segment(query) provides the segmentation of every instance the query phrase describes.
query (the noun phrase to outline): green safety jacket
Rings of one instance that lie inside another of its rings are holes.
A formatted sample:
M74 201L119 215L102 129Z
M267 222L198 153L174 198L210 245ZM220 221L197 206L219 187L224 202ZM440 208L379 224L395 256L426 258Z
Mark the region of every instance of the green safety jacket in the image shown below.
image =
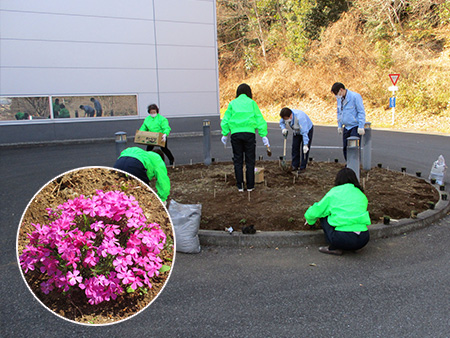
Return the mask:
M59 112L59 116L56 117L63 118L70 118L70 114L67 108L61 108Z
M328 223L335 228L336 231L353 232L360 232L368 230L367 225L371 224L370 216L367 210L368 204L367 198L362 191L350 183L345 184L333 187L320 201L312 205L306 212L304 216L309 225L313 225L317 219L328 217Z
M19 112L15 114L15 118L18 120L22 120L25 119L25 114L23 112Z
M58 114L60 110L60 104L53 103L53 113L55 117L58 117Z
M267 122L265 121L259 108L255 101L251 99L245 94L242 94L238 97L230 102L221 122L222 135L227 136L231 131L231 134L242 132L246 132L255 133L256 128L260 137L264 137L267 136Z
M146 170L147 177L151 180L156 176L156 184L157 194L162 201L166 201L168 196L170 193L170 180L167 173L167 169L164 162L159 154L152 152L148 152L138 147L130 147L121 152L119 158L126 156L134 158L138 160L142 163Z
M171 130L168 120L164 117L162 116L158 113L155 117L147 116L139 130L144 131L163 133L167 135L168 136Z

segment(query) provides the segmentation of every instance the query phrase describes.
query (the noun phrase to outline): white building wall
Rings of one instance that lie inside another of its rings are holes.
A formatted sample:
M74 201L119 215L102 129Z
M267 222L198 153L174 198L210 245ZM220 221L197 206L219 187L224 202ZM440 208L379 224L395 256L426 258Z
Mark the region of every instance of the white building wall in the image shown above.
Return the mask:
M215 0L135 0L131 1L105 0L89 1L85 0L71 1L50 0L34 1L1 0L0 5L0 96L96 96L137 94L140 118L147 116L146 106L151 103L159 104L162 114L167 117L181 117L219 115L218 76Z

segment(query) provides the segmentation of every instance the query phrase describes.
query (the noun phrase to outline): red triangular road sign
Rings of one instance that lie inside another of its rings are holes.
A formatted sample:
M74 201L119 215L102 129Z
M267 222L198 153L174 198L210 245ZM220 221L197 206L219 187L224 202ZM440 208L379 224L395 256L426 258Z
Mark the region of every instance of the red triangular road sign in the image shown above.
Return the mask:
M389 74L389 76L394 86L395 86L399 78L400 74Z

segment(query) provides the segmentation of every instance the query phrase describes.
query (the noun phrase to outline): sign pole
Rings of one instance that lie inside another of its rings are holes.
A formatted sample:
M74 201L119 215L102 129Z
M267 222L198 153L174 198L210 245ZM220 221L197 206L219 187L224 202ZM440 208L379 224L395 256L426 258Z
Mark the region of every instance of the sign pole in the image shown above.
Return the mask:
M395 121L395 96L396 92L394 90L393 92L393 98L392 113L392 119L391 124L394 125Z
M395 117L396 97L396 92L398 89L398 87L396 85L399 78L400 74L389 74L389 76L393 85L394 86L389 87L389 91L392 91L392 97L390 101L390 106L392 109L392 119L391 124L394 125L395 121Z

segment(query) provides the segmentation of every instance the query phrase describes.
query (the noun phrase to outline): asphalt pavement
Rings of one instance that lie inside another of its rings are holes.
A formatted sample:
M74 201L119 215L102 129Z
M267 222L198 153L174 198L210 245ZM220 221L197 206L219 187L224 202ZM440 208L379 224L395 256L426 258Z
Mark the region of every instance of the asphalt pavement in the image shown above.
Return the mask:
M89 327L67 322L54 315L41 306L29 291L22 279L16 263L16 234L21 215L34 194L51 179L65 171L84 166L113 166L115 159L115 142L7 148L0 148L0 212L2 223L0 272L1 292L0 305L2 337L209 337L422 337L450 337L450 254L446 248L450 238L450 215L427 228L391 238L373 240L359 254L348 254L338 257L320 254L315 245L307 245L296 248L276 248L264 249L207 247L198 255L177 254L172 275L165 288L151 306L133 318L111 326ZM405 166L410 174L420 170L427 177L432 164L441 153L450 162L450 138L446 136L394 132L373 130L372 164L380 163L396 171ZM311 155L316 161L343 160L340 139L334 127L315 126ZM169 144L178 164L203 161L202 136L192 137L171 137ZM212 156L219 161L231 160L231 147L224 148L218 135L212 135ZM269 135L275 160L282 154L282 139L276 125L271 125ZM258 138L257 156L267 157L260 138ZM446 186L450 182L447 173Z

